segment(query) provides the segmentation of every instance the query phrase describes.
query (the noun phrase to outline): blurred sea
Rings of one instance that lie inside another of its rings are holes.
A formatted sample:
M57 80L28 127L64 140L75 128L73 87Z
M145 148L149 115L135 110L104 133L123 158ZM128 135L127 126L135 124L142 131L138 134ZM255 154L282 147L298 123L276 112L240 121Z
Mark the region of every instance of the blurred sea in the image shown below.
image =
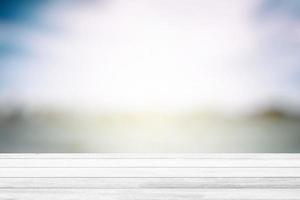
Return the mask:
M88 152L111 153L211 153L215 152L224 153L289 152L300 152L300 116L292 115L278 109L271 109L245 116L230 116L214 112L161 113L157 112L123 113L88 113L61 111L40 111L26 111L21 109L7 110L2 109L0 121L0 152L47 152L52 153L56 152L63 153Z

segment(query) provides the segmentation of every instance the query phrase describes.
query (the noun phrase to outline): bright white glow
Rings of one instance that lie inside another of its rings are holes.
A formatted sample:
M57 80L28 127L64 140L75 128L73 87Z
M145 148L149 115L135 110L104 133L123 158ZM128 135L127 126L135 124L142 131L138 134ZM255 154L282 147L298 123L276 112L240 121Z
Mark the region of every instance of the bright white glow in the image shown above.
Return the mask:
M254 1L221 1L217 0L207 1L173 1L169 0L163 1L139 0L141 1L111 1L107 4L85 6L75 9L67 9L63 7L56 7L51 9L45 14L47 19L59 27L63 27L66 33L53 35L33 33L24 34L27 43L37 55L34 59L22 61L18 64L27 66L23 75L17 92L20 98L31 103L59 104L78 107L124 110L165 109L170 110L201 106L216 106L222 109L235 110L251 106L268 97L270 88L251 66L256 61L252 59L258 48L258 39L256 27L250 21Z

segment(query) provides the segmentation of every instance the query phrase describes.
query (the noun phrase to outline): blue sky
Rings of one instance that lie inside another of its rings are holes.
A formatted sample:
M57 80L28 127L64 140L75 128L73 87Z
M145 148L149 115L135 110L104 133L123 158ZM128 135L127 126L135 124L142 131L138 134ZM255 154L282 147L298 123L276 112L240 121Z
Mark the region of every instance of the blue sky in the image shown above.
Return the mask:
M20 0L0 0L0 10L1 36L1 53L6 55L14 52L14 50L18 51L20 44L15 44L15 41L13 41L13 37L18 37L19 33L14 33L9 30L15 27L21 27L25 29L30 29L37 28L38 24L42 24L41 16L37 14L40 8L47 5L47 1L39 0L28 0L24 1ZM4 34L7 32L12 34Z
M34 0L28 0L24 1L20 0L1 0L0 3L1 3L0 12L0 18L2 23L17 23L19 24L24 23L26 24L31 23L37 19L37 18L33 17L39 7L46 3L48 1Z
M69 1L9 0L0 0L0 95L1 101L13 101L31 105L55 105L114 110L150 110L166 108L172 110L180 109L213 107L227 111L245 111L276 101L297 105L300 100L300 62L299 58L300 42L300 3L296 0L285 0L245 1L231 0L225 3L218 1L172 1L166 0L153 2L148 0L123 2L115 0L105 2L89 1L89 3Z

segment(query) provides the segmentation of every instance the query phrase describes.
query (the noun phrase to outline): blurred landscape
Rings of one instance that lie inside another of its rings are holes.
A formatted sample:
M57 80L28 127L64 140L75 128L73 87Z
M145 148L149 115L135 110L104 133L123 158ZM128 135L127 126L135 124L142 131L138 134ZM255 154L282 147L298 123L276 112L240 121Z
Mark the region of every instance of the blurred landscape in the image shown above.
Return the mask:
M184 153L300 153L300 0L189 0L185 1L179 0L73 0L0 0L0 153Z
M243 152L300 152L300 116L285 111L274 107L260 112L242 116L230 116L211 111L207 112L165 113L152 112L116 113L88 113L72 112L57 110L31 110L17 109L1 111L0 126L1 137L0 144L0 152L85 152L126 153L189 153L222 152L226 153Z

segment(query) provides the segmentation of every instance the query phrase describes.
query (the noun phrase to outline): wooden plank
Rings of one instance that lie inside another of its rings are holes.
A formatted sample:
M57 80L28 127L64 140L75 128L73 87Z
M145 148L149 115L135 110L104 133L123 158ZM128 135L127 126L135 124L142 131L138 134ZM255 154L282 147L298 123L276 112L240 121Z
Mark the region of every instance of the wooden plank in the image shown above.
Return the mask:
M300 168L0 168L0 177L300 177Z
M253 200L257 199L262 200L300 200L300 189L118 189L108 189L104 190L96 189L83 189L81 190L75 189L7 189L0 189L0 200L14 199L15 200L59 200L63 199L82 200L96 200L100 199L111 200L131 200L135 199L144 200L183 200L197 200L201 199L218 200Z
M276 199L287 200L300 200L300 154L188 154L167 154L157 155L151 154L147 155L133 154L0 154L0 199L29 200L84 199L126 200L139 199L143 200L168 199L177 200L181 199L240 200L272 200Z
M0 178L0 189L35 189L39 188L66 189L137 189L145 189L149 188L156 189L162 188L166 189L169 188L200 189L211 188L220 189L224 188L229 189L237 188L246 189L246 188L253 189L275 189L279 188L286 189L300 189L300 178Z
M186 159L174 158L164 159L146 158L142 159L132 158L107 159L99 158L78 158L70 159L48 158L35 158L20 159L14 158L16 159L0 159L0 168L29 167L43 168L44 167L50 168L75 167L142 167L167 167L171 168L178 167L241 167L256 167L254 168L265 167L275 168L282 167L300 167L300 159L285 159L281 158L255 159L251 158L241 159L236 158L228 159L225 158L221 159L210 159L206 158L198 159Z

